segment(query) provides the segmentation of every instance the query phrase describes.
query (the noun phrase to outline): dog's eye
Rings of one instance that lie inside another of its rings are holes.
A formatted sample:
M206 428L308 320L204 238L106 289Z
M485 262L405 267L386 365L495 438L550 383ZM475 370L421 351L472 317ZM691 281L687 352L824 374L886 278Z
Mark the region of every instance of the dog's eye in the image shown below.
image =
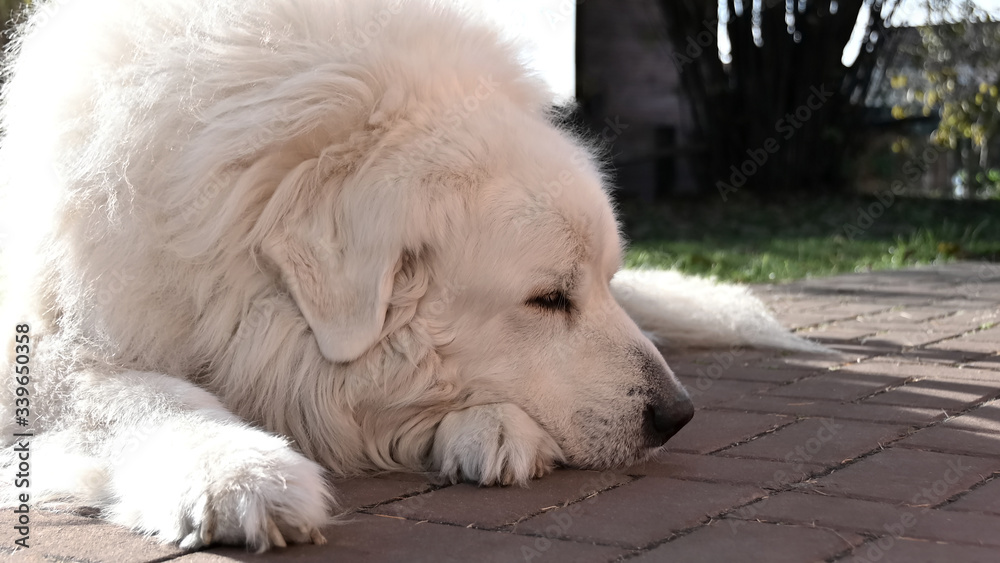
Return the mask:
M549 293L532 298L526 303L529 305L552 311L569 312L571 305L569 298L564 291L554 291Z

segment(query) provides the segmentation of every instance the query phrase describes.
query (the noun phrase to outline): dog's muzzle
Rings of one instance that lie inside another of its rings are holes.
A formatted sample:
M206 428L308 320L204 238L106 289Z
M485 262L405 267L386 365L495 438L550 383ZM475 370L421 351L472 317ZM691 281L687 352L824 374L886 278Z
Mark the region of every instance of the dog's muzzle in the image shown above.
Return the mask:
M638 346L632 351L632 355L639 363L640 369L648 383L646 400L646 404L642 413L642 440L646 447L660 447L685 426L694 417L694 406L687 392L656 350L646 350Z

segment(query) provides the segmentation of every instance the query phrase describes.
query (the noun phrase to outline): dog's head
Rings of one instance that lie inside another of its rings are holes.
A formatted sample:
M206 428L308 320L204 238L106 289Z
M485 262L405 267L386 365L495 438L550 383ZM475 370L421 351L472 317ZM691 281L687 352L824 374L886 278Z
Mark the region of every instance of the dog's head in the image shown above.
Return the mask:
M590 152L573 138L545 122L507 114L491 123L492 116L472 116L470 126L495 133L487 143L465 142L473 172L453 181L472 188L456 236L433 258L435 275L428 292L426 312L436 323L449 327L450 342L439 349L444 359L456 366L476 401L516 403L556 439L571 466L601 468L628 463L661 445L693 417L691 401L655 347L615 301L608 284L622 264L623 245L614 212Z
M622 263L622 242L613 210L590 152L570 135L553 126L543 114L522 111L512 102L494 100L450 122L445 115L402 120L364 149L361 161L344 167L343 150L324 171L324 157L311 160L286 176L273 200L283 202L263 249L275 262L314 333L322 353L330 362L351 363L371 353L387 353L393 346L378 346L403 329L437 353L445 383L458 389L461 406L507 402L519 406L555 438L571 466L601 468L632 462L665 442L693 416L691 401L657 350L614 300L608 285Z

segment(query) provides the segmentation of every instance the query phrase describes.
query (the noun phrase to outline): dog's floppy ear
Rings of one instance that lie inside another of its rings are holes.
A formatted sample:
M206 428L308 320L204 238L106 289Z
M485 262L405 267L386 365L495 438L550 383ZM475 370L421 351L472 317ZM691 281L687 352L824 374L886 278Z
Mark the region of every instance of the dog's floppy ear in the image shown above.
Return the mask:
M349 197L318 172L318 158L301 164L284 178L272 197L257 226L262 229L261 250L280 270L284 281L313 332L323 355L332 362L348 362L358 358L378 341L385 319L392 291L393 280L403 251L401 247L403 218L393 210L402 210L388 198L377 198L394 209L380 209L377 201L345 202Z

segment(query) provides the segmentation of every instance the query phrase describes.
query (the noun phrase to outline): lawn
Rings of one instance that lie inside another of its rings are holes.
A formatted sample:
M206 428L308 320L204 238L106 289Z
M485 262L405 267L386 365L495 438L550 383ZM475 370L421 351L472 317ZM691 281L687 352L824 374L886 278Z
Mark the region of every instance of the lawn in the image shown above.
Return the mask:
M876 198L851 197L806 198L766 203L750 199L705 202L687 201L655 204L621 203L624 231L631 243L625 262L628 267L674 268L688 273L714 276L724 280L757 283L775 282L843 273L897 268L962 259L975 260L1000 260L1000 201L963 201L916 199L897 199L886 206Z

